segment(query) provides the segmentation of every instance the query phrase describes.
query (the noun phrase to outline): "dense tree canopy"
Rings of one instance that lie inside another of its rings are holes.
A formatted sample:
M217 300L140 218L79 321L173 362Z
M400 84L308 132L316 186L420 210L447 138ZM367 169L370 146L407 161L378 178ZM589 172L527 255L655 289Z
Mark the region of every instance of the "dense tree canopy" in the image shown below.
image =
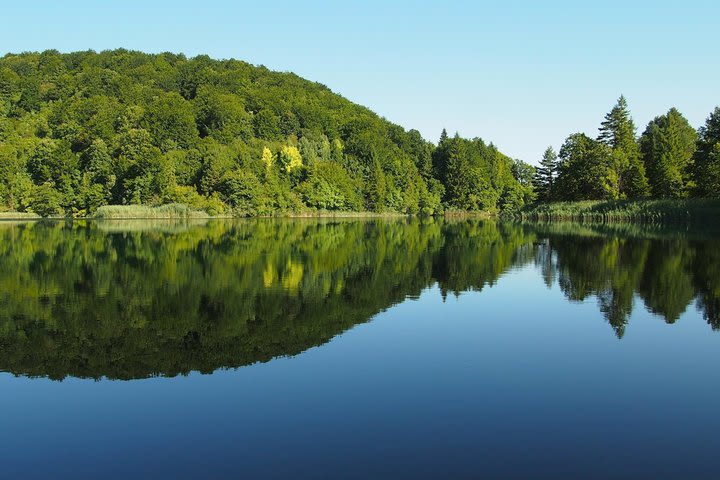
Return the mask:
M96 52L91 51L62 54L55 51L6 55L0 59L0 210L34 211L46 215L88 215L105 204L159 204L179 202L216 214L259 215L314 209L337 210L363 210L431 214L449 208L496 210L503 207L517 208L529 197L511 173L512 161L481 140L453 139L454 157L445 156L451 145L441 145L441 154L415 130L406 131L321 86L290 73L280 73L235 60L214 60L202 55L191 59L170 53L153 55L123 50ZM435 160L447 164L436 170Z
M539 201L567 200L606 200L651 198L720 197L720 108L716 108L698 134L677 109L672 108L664 115L658 116L649 123L638 141L635 136L635 126L630 116L626 100L622 95L617 103L604 118L597 141L581 133L571 134L561 148L558 163L554 161L551 149L546 151L535 177L534 184Z
M673 108L664 115L657 117L649 123L640 139L640 145L649 180L652 187L652 195L657 198L677 198L687 196L693 186L690 169L692 157L696 149L697 133L677 109Z
M720 107L717 107L708 118L705 125L700 129L695 158L695 169L697 190L698 194L702 196L716 198L720 197Z
M577 133L567 138L556 160L552 149L547 150L536 173L529 164L504 156L491 142L448 135L444 129L437 145L428 142L415 130L406 130L345 99L320 84L236 60L214 60L204 55L191 58L169 53L153 55L119 49L100 52L6 54L0 61L0 211L36 212L45 215L90 216L102 205L183 203L211 214L264 215L315 210L366 211L433 214L448 210L514 211L533 201L597 199L675 198L689 196L717 197L720 193L720 115L717 108L697 135L676 108L650 122L639 140L625 98L621 96L602 122L597 140Z

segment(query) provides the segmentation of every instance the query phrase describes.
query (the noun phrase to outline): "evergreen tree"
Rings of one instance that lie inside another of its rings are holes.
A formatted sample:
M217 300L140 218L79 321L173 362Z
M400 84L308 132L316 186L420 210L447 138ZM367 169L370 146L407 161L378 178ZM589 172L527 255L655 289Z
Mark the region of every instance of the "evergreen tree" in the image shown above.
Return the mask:
M551 199L552 188L555 176L558 168L557 155L550 145L545 151L539 167L536 170L533 180L533 185L539 201L547 201Z
M699 139L697 143L697 150L695 154L695 179L697 186L697 192L700 196L714 198L720 197L720 107L716 107L706 121L705 125L699 129Z
M696 147L697 134L687 121L677 109L673 108L664 115L657 117L649 123L640 140L640 147L651 187L653 197L660 198L678 198L686 196L691 186L691 179L689 175L689 170Z
M447 159L445 181L447 188L446 193L454 207L464 209L469 207L469 190L470 186L468 180L468 167L465 154L462 143L458 134L456 133L452 140L445 141L448 145L447 150Z
M629 113L626 99L621 95L617 103L605 117L605 119L601 124L598 140L612 148L614 168L618 181L619 194L621 198L641 198L649 195L649 187L644 167L635 135L635 125Z
M438 178L442 184L446 184L447 177L447 173L449 149L449 138L446 129L443 127L437 147L433 152L432 157L433 168L436 178Z

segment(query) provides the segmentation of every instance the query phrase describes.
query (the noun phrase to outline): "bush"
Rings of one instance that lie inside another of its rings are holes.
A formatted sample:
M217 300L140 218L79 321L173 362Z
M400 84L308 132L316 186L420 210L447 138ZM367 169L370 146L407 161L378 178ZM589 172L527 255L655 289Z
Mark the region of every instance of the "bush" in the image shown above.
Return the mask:
M62 207L63 195L59 192L49 183L45 183L34 188L32 196L30 200L30 208L32 212L34 212L43 217L62 215L64 211Z
M327 210L350 210L357 211L362 209L362 201L355 185L346 170L336 163L319 161L309 170L307 179L300 184L297 189L306 205L313 208Z

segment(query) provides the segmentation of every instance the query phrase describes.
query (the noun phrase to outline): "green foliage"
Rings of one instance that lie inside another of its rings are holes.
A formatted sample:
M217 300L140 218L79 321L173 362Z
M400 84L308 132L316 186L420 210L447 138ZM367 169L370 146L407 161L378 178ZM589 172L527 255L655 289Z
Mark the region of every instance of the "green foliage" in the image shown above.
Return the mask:
M63 205L63 195L58 191L54 187L49 181L41 185L34 187L31 199L30 198L29 206L31 211L44 217L61 215L63 212L62 203Z
M263 186L260 180L251 172L237 169L225 173L222 178L219 189L226 203L231 206L236 215L241 216L249 216L272 213L271 204L267 191Z
M253 120L255 132L255 134L258 138L266 140L273 140L281 137L280 121L279 117L270 110L268 109L263 109L255 115Z
M286 173L290 173L299 169L303 167L303 160L301 155L296 146L287 145L282 147L279 156L283 169Z
M549 201L552 197L552 188L558 169L558 156L550 145L545 151L533 178L533 183L537 199L541 201Z
M603 143L596 141L581 133L570 135L559 152L558 177L552 189L552 197L560 200L603 199L616 199L619 195L617 172L614 168L614 162L611 148Z
M664 115L657 117L650 122L640 139L640 145L654 198L679 198L687 196L693 186L690 169L693 155L696 149L697 134L680 112L673 108Z
M606 116L601 126L597 143L583 134L570 135L561 149L556 178L552 177L553 165L551 150L547 151L534 181L539 201L598 200L656 198L683 198L689 196L717 198L720 194L720 107L715 109L697 135L679 111L674 108L650 121L639 141L635 140L635 128L627 108L625 98L621 96L614 108Z
M598 140L612 148L613 168L617 182L618 198L643 198L649 194L649 188L637 141L635 137L635 125L630 116L625 98L621 95L617 103L607 115L601 125Z
M720 202L716 200L696 199L663 199L661 200L649 200L589 201L559 202L535 205L524 209L521 213L522 218L532 220L570 220L594 222L626 222L685 223L689 222L714 224L720 220Z
M307 178L298 186L298 190L305 204L311 207L323 210L339 210L360 211L363 207L361 197L356 184L344 168L336 163L319 161L309 169Z
M252 116L246 111L242 102L238 96L222 91L215 87L207 86L201 86L198 91L193 103L196 111L199 132L202 137L210 136L221 142L229 142L235 139L239 139L243 141L249 141L253 135Z
M697 193L701 196L715 198L720 198L720 107L716 107L707 120L704 126L700 129L697 150L695 154L695 173Z
M456 135L450 139L444 130L438 146L433 155L433 167L444 187L444 201L449 209L456 209L474 211L494 211L509 205L516 207L521 206L526 196L520 191L532 189L527 168L518 166L515 162L503 155L492 145L486 145L481 139L465 140Z
M152 101L145 110L144 121L146 128L151 134L153 142L164 151L180 148L186 149L196 142L198 135L195 117L191 104L183 99L178 93L172 92L162 95Z
M437 150L415 130L407 131L319 85L288 73L274 72L236 60L214 60L204 55L193 58L168 53L153 55L123 50L61 54L57 50L0 57L0 210L29 210L33 190L49 182L60 195L60 207L66 215L92 215L100 206L112 204L158 205L181 201L193 207L222 212L230 208L239 215L263 215L317 209L433 214L450 207L493 211L531 200L530 186L517 184L527 176L511 160L480 140L455 139L463 156L448 158L446 141ZM441 163L450 161L451 175Z

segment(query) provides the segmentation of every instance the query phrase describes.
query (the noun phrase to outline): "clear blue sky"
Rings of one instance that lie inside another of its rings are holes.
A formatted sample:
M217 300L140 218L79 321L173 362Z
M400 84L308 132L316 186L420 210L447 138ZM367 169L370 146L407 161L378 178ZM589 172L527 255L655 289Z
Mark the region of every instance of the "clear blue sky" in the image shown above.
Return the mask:
M135 1L34 1L26 0L3 3L0 21L0 53L56 49L64 52L91 49L100 50L121 47L151 52L169 51L241 59L277 70L292 71L321 84L405 127L419 129L426 138L436 141L443 127L467 137L479 136L498 145L506 154L535 163L548 144L558 148L569 132L584 131L594 137L601 119L622 92L627 97L639 131L655 116L675 105L697 128L720 101L720 2L714 1L538 1L401 1L383 0L347 1Z

